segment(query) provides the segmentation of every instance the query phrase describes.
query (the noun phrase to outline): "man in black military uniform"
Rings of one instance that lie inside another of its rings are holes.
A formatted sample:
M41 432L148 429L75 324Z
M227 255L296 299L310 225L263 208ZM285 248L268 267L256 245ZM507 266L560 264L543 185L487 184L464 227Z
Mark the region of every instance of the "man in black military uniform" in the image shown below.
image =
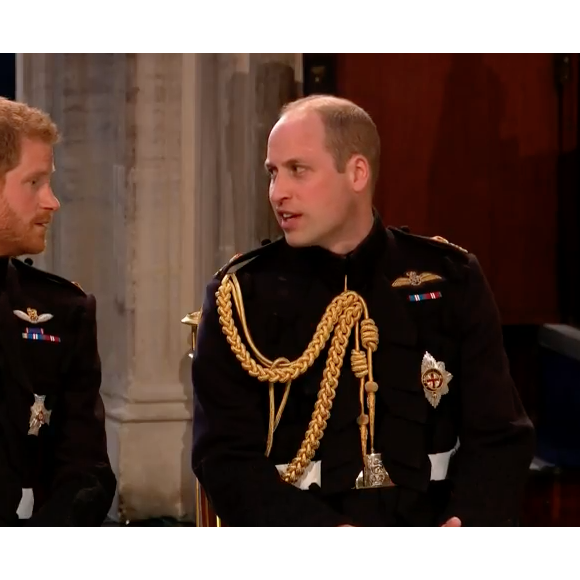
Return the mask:
M14 257L43 252L47 228L59 204L52 191L50 183L53 170L53 147L58 139L57 129L45 113L20 103L0 98L0 525L62 526L101 525L111 505L117 483L107 455L103 405L99 393L101 374L96 332L95 299L73 283L37 269Z
M416 236L400 229L385 228L373 207L372 198L379 162L379 137L371 118L352 102L318 95L288 105L270 134L266 164L271 177L270 199L285 237L233 260L216 274L208 287L201 316L192 371L195 400L193 469L219 518L228 526L406 526L514 525L534 448L534 434L509 373L498 312L492 294L475 256L445 240Z

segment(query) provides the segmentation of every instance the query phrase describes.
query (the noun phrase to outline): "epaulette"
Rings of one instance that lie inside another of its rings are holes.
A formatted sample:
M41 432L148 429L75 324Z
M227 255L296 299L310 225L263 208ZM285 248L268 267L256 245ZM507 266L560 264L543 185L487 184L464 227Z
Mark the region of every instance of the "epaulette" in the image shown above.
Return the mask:
M237 271L258 257L264 255L270 251L284 239L283 237L272 242L269 240L262 241L262 245L245 253L239 253L235 255L223 266L214 274L214 278L222 279L226 274L235 272Z
M448 240L440 236L434 236L428 239L451 247L452 248L456 249L466 254L469 253L468 250L458 245L448 241Z
M33 261L29 258L23 261L13 257L12 264L20 270L32 275L36 275L69 288L82 296L86 296L86 294L82 288L78 283L69 280L52 273L37 268L32 265Z
M388 228L395 233L403 236L409 239L414 239L418 241L422 241L436 247L449 249L464 255L468 254L469 251L458 245L450 242L446 239L440 236L424 236L410 233L408 226L403 226L399 228L392 227Z

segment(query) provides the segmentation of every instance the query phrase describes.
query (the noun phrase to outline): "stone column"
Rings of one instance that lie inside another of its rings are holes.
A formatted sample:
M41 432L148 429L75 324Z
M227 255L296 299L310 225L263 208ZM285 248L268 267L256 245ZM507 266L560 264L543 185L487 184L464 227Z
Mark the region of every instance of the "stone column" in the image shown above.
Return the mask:
M198 185L201 192L197 214L204 217L199 237L209 248L196 257L197 271L195 295L202 297L204 283L215 271L235 254L255 248L263 239L278 237L281 233L271 211L268 199L268 178L264 168L268 133L276 121L281 105L301 95L302 79L301 54L206 54L198 56L200 85L200 109L199 138L203 144Z
M36 265L76 281L97 297L100 353L103 365L102 394L106 405L109 452L119 481L118 496L110 516L121 521L159 517L190 519L193 513L193 480L190 465L192 411L188 328L179 323L184 314L200 306L204 287L212 273L234 253L254 247L260 239L277 233L268 214L267 185L262 167L267 133L281 104L300 93L300 55L122 54L27 54L18 56L18 99L49 111L64 136L56 154L55 190L63 205L51 232L48 251L34 259Z

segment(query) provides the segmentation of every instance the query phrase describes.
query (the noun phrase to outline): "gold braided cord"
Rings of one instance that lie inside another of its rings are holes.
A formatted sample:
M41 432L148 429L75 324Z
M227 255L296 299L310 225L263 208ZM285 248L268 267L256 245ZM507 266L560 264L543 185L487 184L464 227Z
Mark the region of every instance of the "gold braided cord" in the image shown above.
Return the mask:
M351 364L356 375L363 381L365 376L372 374L371 353L378 347L378 330L372 320L368 318L368 310L364 299L356 293L346 290L331 302L318 325L311 341L302 355L292 362L282 358L272 362L259 352L253 341L247 324L240 285L235 274L227 274L216 292L216 301L220 324L233 353L240 362L243 369L251 376L269 384L270 405L268 437L266 455L271 452L273 433L279 422L288 397L291 382L306 372L313 364L333 334L315 407L303 441L299 450L281 478L288 483L296 483L310 463L318 448L329 418L351 332L355 328L356 338L356 354L351 352ZM278 412L275 417L274 390L275 383L286 383L286 390ZM232 300L235 304L246 341L258 360L254 359L243 342L234 322ZM361 342L366 354L359 350L359 320ZM361 403L363 398L361 385Z

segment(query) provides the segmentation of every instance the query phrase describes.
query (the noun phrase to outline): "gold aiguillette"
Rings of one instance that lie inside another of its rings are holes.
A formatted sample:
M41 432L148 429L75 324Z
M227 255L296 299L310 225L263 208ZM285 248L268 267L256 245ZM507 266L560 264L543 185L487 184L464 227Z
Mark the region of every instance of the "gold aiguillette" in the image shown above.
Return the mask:
M360 397L361 413L357 420L360 431L363 468L355 482L355 489L362 489L391 487L395 485L385 468L380 453L376 453L374 449L375 419L376 393L379 387L373 378L372 353L378 349L378 330L373 320L368 317L365 304L365 315L360 324L355 326L355 348L351 354L351 364L354 374L360 381ZM365 392L366 394L366 403L367 413L365 407ZM364 351L360 349L361 343Z

